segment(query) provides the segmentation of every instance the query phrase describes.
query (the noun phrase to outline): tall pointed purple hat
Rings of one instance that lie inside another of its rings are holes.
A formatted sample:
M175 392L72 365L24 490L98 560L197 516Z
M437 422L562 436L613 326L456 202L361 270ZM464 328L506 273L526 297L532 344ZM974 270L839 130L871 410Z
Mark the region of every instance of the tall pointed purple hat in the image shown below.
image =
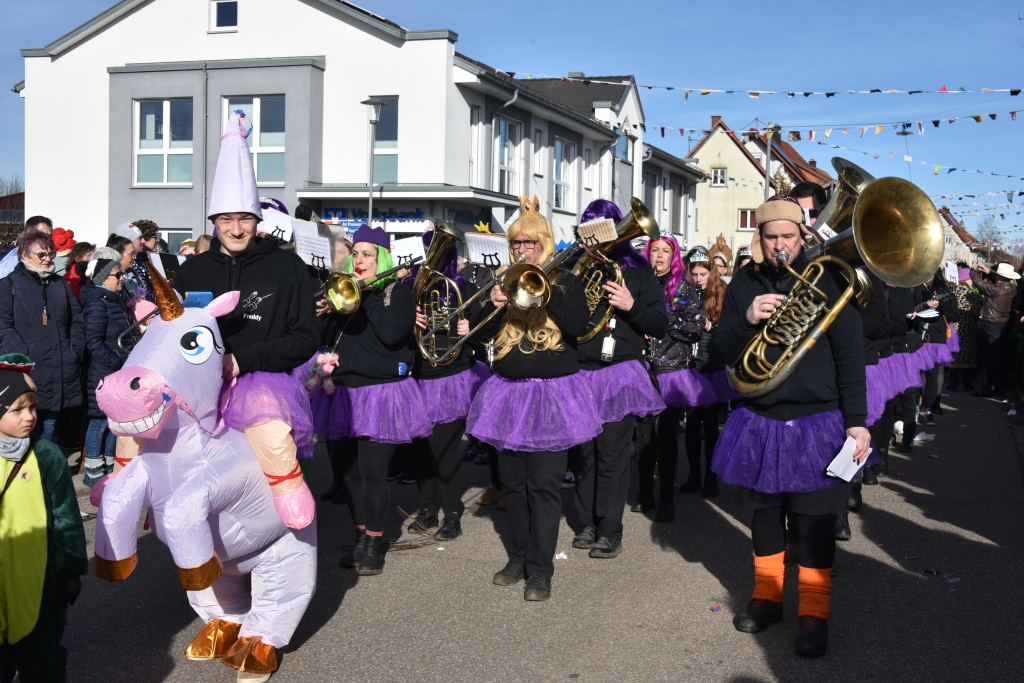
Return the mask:
M255 215L261 222L263 218L251 154L246 140L250 132L246 118L242 110L231 112L225 131L221 138L221 146L211 194L208 216L211 220L217 215L225 213L249 213Z

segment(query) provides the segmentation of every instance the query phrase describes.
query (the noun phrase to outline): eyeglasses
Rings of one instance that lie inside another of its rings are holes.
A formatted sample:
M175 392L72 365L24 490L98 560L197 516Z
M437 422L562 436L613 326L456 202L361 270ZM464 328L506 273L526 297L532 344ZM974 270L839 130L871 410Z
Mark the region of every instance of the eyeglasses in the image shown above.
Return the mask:
M540 242L536 240L512 240L510 243L512 249L522 249L533 250L537 248Z
M114 277L120 279L124 277L125 273L122 271L118 272L111 272L108 277Z
M32 255L36 256L40 260L48 259L53 260L56 256L56 252L51 251L49 252L37 252Z

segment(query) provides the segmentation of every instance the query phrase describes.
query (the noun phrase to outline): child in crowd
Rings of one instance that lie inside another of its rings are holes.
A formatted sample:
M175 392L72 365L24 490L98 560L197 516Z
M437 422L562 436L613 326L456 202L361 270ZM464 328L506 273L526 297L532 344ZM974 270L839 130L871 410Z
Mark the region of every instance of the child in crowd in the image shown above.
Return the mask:
M22 681L44 681L62 683L66 680L67 651L61 644L66 621L67 607L75 602L81 590L81 577L88 569L85 534L67 460L61 450L50 442L31 436L37 420L35 386L28 374L34 365L29 358L19 354L0 355L0 556L0 679L11 682L17 674Z

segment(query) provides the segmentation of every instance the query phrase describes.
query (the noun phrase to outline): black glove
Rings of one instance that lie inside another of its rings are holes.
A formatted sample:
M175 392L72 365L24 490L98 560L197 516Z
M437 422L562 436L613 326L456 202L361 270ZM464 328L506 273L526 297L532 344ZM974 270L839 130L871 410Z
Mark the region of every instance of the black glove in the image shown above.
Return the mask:
M74 604L81 592L82 585L80 575L68 570L62 570L58 572L56 584L56 591L60 600L69 606Z

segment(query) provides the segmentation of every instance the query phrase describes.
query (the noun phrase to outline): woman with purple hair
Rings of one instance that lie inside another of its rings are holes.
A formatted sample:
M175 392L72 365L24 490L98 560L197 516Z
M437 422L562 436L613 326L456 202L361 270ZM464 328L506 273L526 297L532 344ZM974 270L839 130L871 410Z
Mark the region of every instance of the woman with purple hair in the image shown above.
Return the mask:
M415 439L411 446L421 507L408 528L410 533L431 534L438 540L452 541L462 534L461 519L463 508L457 477L462 463L459 453L470 407L479 386L490 374L485 364L476 360L472 346L464 344L453 362L446 365L434 365L419 352L415 357L412 374L421 389L432 431L428 437ZM458 274L458 248L453 244L443 260L440 274L452 281L465 301L478 289ZM417 301L416 325L423 330L429 330L433 325ZM443 286L438 290L442 302L452 308L458 307L458 298L454 292L446 292ZM431 530L439 526L438 512L440 507L437 496L439 486L444 504L444 519L436 533ZM469 332L469 319L459 321L457 332L462 337ZM438 348L442 350L447 347L447 338L439 335L434 338ZM422 235L424 245L428 250L434 235L432 230ZM420 269L419 263L413 267L408 281L412 287Z
M666 407L643 363L645 337L660 338L666 334L669 323L658 282L646 259L636 252L628 242L622 242L607 255L622 269L624 285L609 281L603 286L606 297L592 314L588 329L592 329L608 305L614 308L614 314L593 338L578 345L580 373L590 384L597 403L597 411L603 424L599 435L571 449L570 462L576 479L575 496L579 520L584 526L574 539L572 547L590 549L591 558L614 558L621 552L623 524L622 519L628 493L630 446L637 417L656 415ZM581 223L603 218L619 223L623 216L614 204L605 200L594 200L582 214Z
M706 322L700 292L689 282L677 241L671 235L662 235L659 239L650 241L644 251L653 266L663 297L662 305L668 310L669 327L666 334L655 337L652 364L659 381L667 408L659 416L656 424L654 446L638 452L639 493L631 511L645 513L655 509L654 474L657 465L660 492L655 522L670 522L674 520L675 481L678 463L678 425L685 410L692 407L711 405L717 401L716 393L705 376L696 369L694 345L700 341Z

